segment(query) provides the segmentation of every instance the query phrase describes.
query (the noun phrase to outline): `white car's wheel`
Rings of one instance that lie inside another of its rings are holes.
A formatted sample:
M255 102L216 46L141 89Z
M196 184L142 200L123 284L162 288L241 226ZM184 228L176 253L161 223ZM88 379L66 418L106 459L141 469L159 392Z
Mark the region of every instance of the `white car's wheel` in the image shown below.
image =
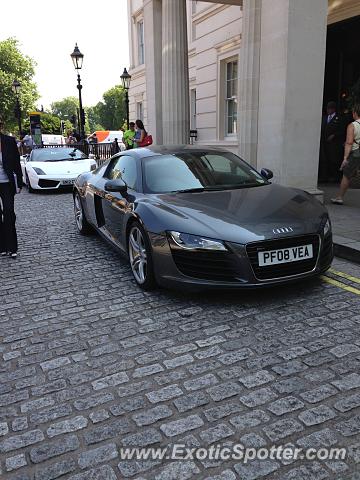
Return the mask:
M33 193L34 191L34 190L31 185L31 183L27 172L25 171L26 172L25 175L26 183L28 190L29 193Z

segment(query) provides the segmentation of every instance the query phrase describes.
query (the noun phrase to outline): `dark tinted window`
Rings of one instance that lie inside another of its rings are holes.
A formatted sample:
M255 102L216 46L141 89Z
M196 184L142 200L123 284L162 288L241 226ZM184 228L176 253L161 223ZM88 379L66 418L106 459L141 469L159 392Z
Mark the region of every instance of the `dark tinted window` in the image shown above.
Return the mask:
M77 149L71 148L64 148L60 147L58 148L41 148L33 150L30 157L31 161L56 161L71 160L69 161L83 159L88 158L84 153Z
M136 189L137 181L137 171L136 160L129 156L124 155L114 160L110 167L110 169L107 173L107 178L114 180L120 178L126 183L128 187L132 189Z
M145 191L152 193L157 193L174 192L182 190L200 189L209 190L222 190L234 188L243 188L262 185L268 182L257 172L235 155L229 152L187 152L170 155L164 155L145 158L143 161Z

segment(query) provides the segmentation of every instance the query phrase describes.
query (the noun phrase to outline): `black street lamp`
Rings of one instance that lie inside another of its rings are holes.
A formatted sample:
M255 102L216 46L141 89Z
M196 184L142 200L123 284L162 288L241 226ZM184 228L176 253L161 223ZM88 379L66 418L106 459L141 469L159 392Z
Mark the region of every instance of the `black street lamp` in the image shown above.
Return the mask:
M19 137L20 137L22 132L21 117L21 110L19 98L20 88L21 90L21 85L19 81L15 79L12 84L12 90L16 97L16 106L14 112L16 117L18 121Z
M80 51L76 43L73 53L71 55L74 67L77 72L77 80L78 82L77 86L79 93L79 103L80 121L79 123L81 140L84 140L85 136L85 114L82 105L82 97L81 92L82 88L80 75L79 71L82 67L83 59L84 55Z
M125 91L125 95L126 115L127 129L129 129L129 98L128 91L130 87L131 75L128 73L126 68L125 67L123 73L120 77L122 81L122 85Z

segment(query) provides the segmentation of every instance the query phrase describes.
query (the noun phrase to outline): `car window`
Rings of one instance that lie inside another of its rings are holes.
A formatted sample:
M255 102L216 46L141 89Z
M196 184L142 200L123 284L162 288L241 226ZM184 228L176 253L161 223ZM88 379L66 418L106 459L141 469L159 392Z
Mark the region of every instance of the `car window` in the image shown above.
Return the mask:
M79 160L88 158L83 152L75 148L67 148L59 147L57 148L41 148L35 149L31 152L30 161L44 162L57 161L68 161Z
M221 155L215 154L206 154L201 157L203 161L205 161L211 169L218 172L237 173L240 171L239 166L232 162L227 158Z
M127 185L131 189L136 189L137 181L137 169L136 160L132 157L124 155L115 159L111 165L106 175L109 179L114 180L121 178Z
M219 153L211 152L199 152L195 151L190 153L184 152L171 155L164 155L154 156L143 159L144 183L145 191L149 193L160 193L173 192L187 190L222 190L236 188L247 188L266 184L267 182L259 173L235 155L229 152L223 152Z

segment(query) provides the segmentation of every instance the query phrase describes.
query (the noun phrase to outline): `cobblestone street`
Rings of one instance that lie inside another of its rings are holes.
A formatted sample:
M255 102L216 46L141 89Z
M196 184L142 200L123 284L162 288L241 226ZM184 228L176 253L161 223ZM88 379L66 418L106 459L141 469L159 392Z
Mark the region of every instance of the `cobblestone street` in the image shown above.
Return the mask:
M17 220L20 247L18 259L0 258L0 479L5 480L49 480L58 478L76 480L154 479L159 480L252 480L264 478L274 480L358 480L360 475L360 295L319 279L284 287L253 292L217 292L194 294L162 290L146 293L136 287L127 262L97 235L82 237L77 232L73 216L71 194L29 194L25 191L16 198ZM346 447L348 452L345 460L298 460L292 463L276 459L258 460L244 464L239 460L124 460L120 458L120 447L154 447L183 443L189 447L240 444L252 447L292 444L298 447ZM360 278L360 266L335 260L334 269ZM343 282L359 290L360 285L343 278Z

